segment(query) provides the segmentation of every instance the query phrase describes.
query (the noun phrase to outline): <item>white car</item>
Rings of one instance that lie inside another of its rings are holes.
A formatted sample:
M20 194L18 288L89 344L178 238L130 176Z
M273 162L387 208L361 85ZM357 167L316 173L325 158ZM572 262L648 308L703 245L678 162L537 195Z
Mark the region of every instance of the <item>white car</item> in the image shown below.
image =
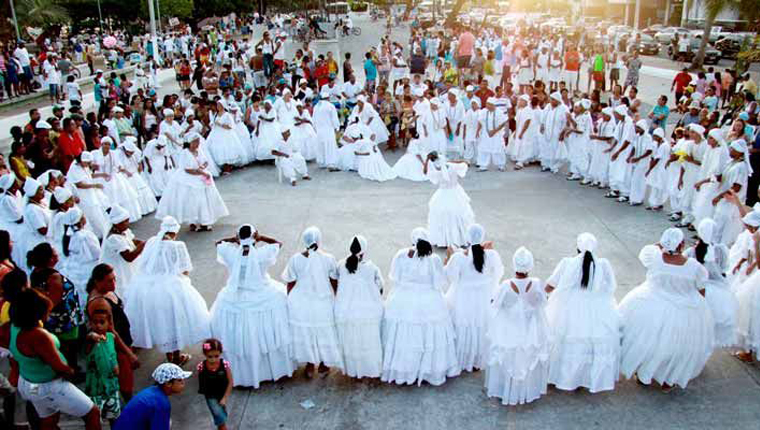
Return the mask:
M654 35L655 40L662 44L669 44L675 36L678 33L679 38L684 37L691 37L692 33L690 29L675 27L670 27L662 30L658 32Z

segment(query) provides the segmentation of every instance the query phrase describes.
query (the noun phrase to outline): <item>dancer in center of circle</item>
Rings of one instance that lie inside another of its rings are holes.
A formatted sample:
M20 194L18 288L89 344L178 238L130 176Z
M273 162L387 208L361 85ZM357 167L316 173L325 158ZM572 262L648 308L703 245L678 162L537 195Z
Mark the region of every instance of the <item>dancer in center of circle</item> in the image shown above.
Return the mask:
M430 234L430 243L438 247L461 246L467 244L467 228L476 221L470 203L470 198L458 182L458 178L463 178L467 172L469 164L465 161L446 161L440 158L438 152L433 152L428 155L423 168L423 172L433 184L438 185L438 190L434 193L429 202L428 227Z

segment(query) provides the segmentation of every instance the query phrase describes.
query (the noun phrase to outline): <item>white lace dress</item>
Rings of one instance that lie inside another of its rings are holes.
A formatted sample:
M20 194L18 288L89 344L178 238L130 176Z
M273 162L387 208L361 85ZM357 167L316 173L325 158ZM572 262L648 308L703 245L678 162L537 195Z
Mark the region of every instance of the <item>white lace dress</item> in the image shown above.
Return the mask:
M468 226L475 222L475 217L470 204L470 198L458 182L459 178L463 178L466 174L468 166L462 163L443 163L441 168L435 167L432 162L428 164L428 177L431 182L439 187L429 201L428 228L432 244L439 247L460 246L467 243L466 235Z

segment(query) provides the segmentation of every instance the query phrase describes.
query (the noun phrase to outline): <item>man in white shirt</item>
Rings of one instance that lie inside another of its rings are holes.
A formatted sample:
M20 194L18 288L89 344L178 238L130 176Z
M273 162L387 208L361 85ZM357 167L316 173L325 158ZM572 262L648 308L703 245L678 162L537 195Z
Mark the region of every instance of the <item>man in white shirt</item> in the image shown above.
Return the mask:
M21 91L35 92L31 85L34 75L31 65L30 56L23 42L20 42L17 46L12 55L19 61L23 71L19 76L21 87Z
M43 64L43 73L44 83L48 86L51 103L54 103L60 100L60 96L59 89L61 81L60 80L60 73L57 67L57 58L55 53L49 52Z
M357 102L357 96L362 89L362 86L356 82L355 74L351 74L348 81L343 84L342 92L342 96L346 99L346 104L348 109L353 109Z

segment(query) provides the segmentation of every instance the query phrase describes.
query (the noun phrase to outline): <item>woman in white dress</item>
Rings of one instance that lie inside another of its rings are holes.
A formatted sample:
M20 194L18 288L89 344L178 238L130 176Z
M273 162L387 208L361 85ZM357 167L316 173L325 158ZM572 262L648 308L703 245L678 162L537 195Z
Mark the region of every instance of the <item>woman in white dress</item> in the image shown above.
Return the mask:
M754 173L749 158L749 149L745 140L739 139L729 144L729 152L730 160L718 177L719 181L718 195L714 198L712 204L716 203L714 219L717 224L714 238L716 242L726 245L732 245L743 229L740 212L737 206L726 198L729 192L734 194L740 202L744 202L746 198L749 177Z
M708 270L708 279L704 285L706 302L710 309L715 326L715 347L731 347L736 345L736 318L738 310L738 302L730 287L725 274L727 270L729 250L726 246L716 241L717 224L710 218L704 218L698 225L697 229L698 235L698 242L684 253L687 257L695 259Z
M229 174L233 167L241 165L245 163L245 151L235 128L235 118L223 100L217 100L216 115L212 116L213 125L207 139L208 149L215 163L222 168L222 175Z
M244 117L237 103L228 103L230 113L233 117L234 121L234 130L240 142L242 151L241 156L242 160L240 164L245 165L255 161L256 151L253 144L250 133L244 121Z
M93 151L93 176L98 184L104 185L103 191L108 198L111 204L117 204L121 206L130 213L130 222L138 222L142 217L143 212L140 206L137 194L133 187L128 182L119 161L118 154L111 151L111 143L110 138L105 137L99 150Z
M44 190L41 184L33 178L27 177L24 183L23 189L27 202L24 208L23 214L24 226L24 233L18 237L13 239L18 241L22 250L22 255L25 256L39 244L51 240L50 232L52 223L52 215L49 209L44 203ZM29 274L32 268L26 264L26 258L21 262L19 262L22 268L26 268Z
M491 305L489 328L487 333L488 351L486 358L486 368L485 385L488 396L500 398L503 405L515 405L533 402L547 392L549 369L550 332L545 309L547 303L542 281L538 278L528 276L534 265L533 255L525 247L520 247L513 256L513 265L515 276L501 284Z
M439 247L460 246L467 243L467 228L476 221L470 203L470 198L458 182L458 178L463 178L466 174L468 167L466 161L448 162L440 159L436 152L428 155L423 168L423 172L433 184L438 185L438 188L429 201L428 226L431 243Z
M655 147L648 169L645 175L649 195L646 208L648 210L661 211L668 197L667 180L667 172L665 167L670 158L671 150L670 144L665 139L664 129L657 127L652 134L652 141Z
M382 381L401 385L427 382L436 386L443 384L447 378L458 376L461 372L456 355L456 334L443 293L446 282L442 261L433 251L427 231L421 227L412 231L412 247L399 250L392 262L389 277L394 286L388 296L382 330L383 348L383 364Z
M108 213L111 228L102 243L101 263L109 264L113 269L115 274L116 290L119 295L124 297L127 288L130 284L136 272L136 265L135 261L143 251L145 246L145 242L137 239L129 227L129 216L128 211L117 205L109 208Z
M614 117L612 108L607 107L602 110L602 117L594 133L589 138L589 142L592 147L591 152L590 173L592 185L603 189L607 187L609 182L608 177L611 155L609 149L614 147L614 138L616 127L616 121Z
M79 199L78 206L82 209L90 227L99 239L103 239L109 230L110 226L105 211L110 206L110 202L103 192L104 187L93 179L91 167L93 158L91 152L82 152L78 160L74 160L67 173L67 180L72 186L72 193Z
M757 271L736 287L735 291L739 306L737 317L737 345L741 350L734 355L739 359L749 363L753 362L760 352L760 271ZM750 236L749 241L753 256L760 255L760 235L757 231ZM753 257L753 261L749 263L756 267L760 262L757 257Z
M13 260L18 266L23 268L26 260L24 255L25 250L21 247L21 239L25 233L25 226L23 222L24 218L22 200L18 192L19 188L19 184L14 173L6 173L0 177L0 209L0 229L8 232L14 243L11 251Z
M180 365L184 364L192 357L180 353L181 349L199 342L210 336L209 314L205 300L192 285L189 274L193 267L185 243L176 239L181 226L173 217L168 216L162 220L158 234L149 240L138 262L138 270L124 296L125 310L131 325L134 347L150 349L156 347L166 355L167 361Z
M143 160L145 163L145 169L144 173L148 184L156 197L160 199L176 167L176 161L172 155L168 151L166 139L162 136L148 142L145 148Z
M721 191L721 183L718 179L727 166L730 160L729 154L729 150L724 140L722 131L717 128L712 130L708 133L706 149L699 174L699 179L695 184L696 190L696 194L694 198L694 207L693 211L695 220L693 225L697 225L704 219L709 218L714 219L715 206L712 201Z
M296 102L297 113L294 118L294 124L292 128L293 136L294 140L298 143L299 151L303 156L306 161L315 160L317 156L319 145L316 132L314 128L314 124L308 110L304 109L303 102Z
M203 155L198 149L201 137L196 133L186 136L187 146L180 155L178 170L171 178L165 190L165 194L159 203L155 216L160 219L170 215L183 224L190 224L190 231L210 231L218 219L227 216L229 212L215 185L213 177L207 169L208 164Z
M383 279L379 268L367 257L367 240L362 236L355 236L350 243L350 255L340 262L338 269L338 287L335 302L335 322L344 365L344 373L348 376L356 378L377 378L381 376L383 358L381 338L381 324L384 312L382 299Z
M487 347L486 336L488 318L488 310L493 292L497 290L504 272L504 268L499 253L492 249L492 243L485 241L485 229L477 223L468 227L468 247L455 252L449 247L450 256L444 269L450 285L446 298L456 333L456 348L459 367L464 371L480 370L486 366Z
M349 122L353 122L353 118L358 118L360 122L370 128L374 137L373 140L379 145L389 140L389 134L387 128L378 113L370 103L369 103L364 95L359 95L357 98L357 104L353 109L349 118Z
M289 317L293 344L293 358L300 364L306 363L305 373L308 378L312 377L316 365L318 373L325 374L333 367L344 368L335 325L334 312L335 288L337 287L338 273L337 262L333 256L321 250L321 231L315 227L309 227L301 234L305 250L292 256L282 274L282 278L287 284Z
M201 121L196 120L194 111L188 109L185 113L185 122L182 126L182 132L181 136L183 140L186 139L186 136L194 132L203 136L207 128ZM202 137L199 149L202 152L209 163L208 169L215 178L221 175L221 169L214 161L208 149L208 143L206 139ZM254 156L256 151L252 145L251 150Z
M322 168L327 168L331 171L337 171L338 163L338 148L336 140L336 131L340 129L340 124L335 106L329 102L330 93L324 90L320 95L320 100L313 109L313 123L316 132L317 154L316 153L317 164Z
M694 259L685 257L681 253L684 247L684 236L680 229L672 228L664 232L658 245L646 245L639 254L639 259L647 269L647 279L643 284L630 291L621 302L619 308L623 323L620 371L627 378L635 377L642 383L648 385L654 380L660 384L663 391L670 391L675 384L685 389L689 381L699 375L713 351L715 339L713 318L703 296L705 283L708 279L708 271Z
M81 308L85 310L87 301L87 285L94 267L99 263L101 256L101 248L100 243L94 233L84 228L86 224L86 218L80 208L73 207L66 212L64 218L64 230L61 241L58 246L61 250L60 272L66 276L74 285L77 291Z
M510 156L516 163L515 170L519 170L523 168L525 164L530 162L534 153L534 149L536 122L533 109L530 105L531 100L527 94L522 94L518 100L518 106L516 120L516 129L512 137L510 146L508 150Z
M392 180L397 176L395 172L386 162L376 143L368 138L364 137L356 142L354 150L357 157L358 171L359 176L365 179L381 182Z
M268 268L274 265L282 246L280 242L261 234L250 223L239 227L237 236L217 241L217 260L227 268L227 284L219 293L211 309L211 334L220 340L225 348L225 358L235 370L234 382L236 386L259 388L261 382L291 376L296 366L291 354L292 343L288 317L287 298L284 285L272 279L267 272Z
M463 139L464 147L463 158L466 160L471 161L475 158L478 139L477 134L481 114L480 113L480 102L477 97L473 97L470 102L471 106L465 113L463 132Z
M394 164L393 169L398 178L406 179L412 181L419 182L428 180L427 175L423 172L425 160L427 153L420 139L415 135L410 141L406 149L406 153Z
M547 316L552 332L552 345L550 353L550 366L549 383L559 389L571 391L583 387L594 393L613 389L619 375L620 343L620 319L615 298L616 280L612 267L607 259L597 257L594 252L597 244L596 238L589 233L581 233L577 239L578 256L563 258L546 283L546 291L550 294L547 307Z
M441 108L441 102L437 99L431 99L429 103L429 108L421 108L422 113L418 121L417 133L420 134L425 145L426 152L437 152L439 156L445 159L447 151L446 118L444 111ZM420 102L423 106L425 102Z
M280 138L281 134L280 128L280 124L277 120L277 115L273 108L271 100L263 100L264 111L259 114L259 126L255 132L257 141L256 150L256 160L271 160L275 158L272 152Z
M121 156L119 162L128 181L137 194L139 205L142 211L142 215L146 215L156 210L157 206L157 201L153 192L145 180L142 175L142 165L141 161L142 155L140 151L130 138L127 138L119 150Z

